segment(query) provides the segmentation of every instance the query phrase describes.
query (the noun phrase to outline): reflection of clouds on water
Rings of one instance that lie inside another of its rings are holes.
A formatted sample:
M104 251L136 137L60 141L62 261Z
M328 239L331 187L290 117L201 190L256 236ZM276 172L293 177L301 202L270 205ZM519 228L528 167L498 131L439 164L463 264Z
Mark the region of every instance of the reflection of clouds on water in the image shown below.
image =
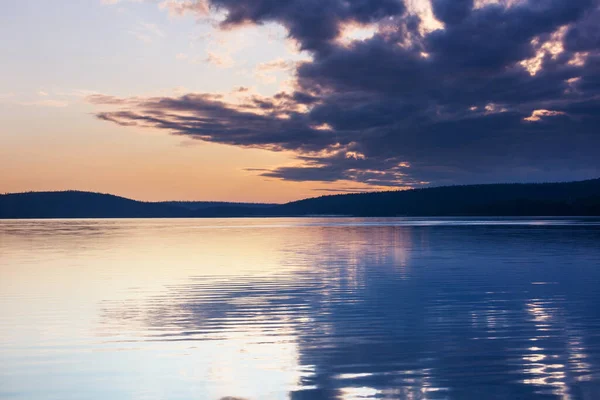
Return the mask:
M600 259L598 249L591 245L598 235L584 230L573 230L567 237L561 230L536 230L533 238L531 229L511 228L319 227L297 231L296 241L277 242L278 247L272 250L284 255L280 271L261 276L239 274L220 277L214 271L209 280L200 276L141 301L103 304L102 321L105 335L126 328L141 341L186 341L196 348L189 353L198 360L195 369L182 371L183 377L203 382L216 397L234 393L253 399L284 398L283 392L290 392L292 400L317 399L460 399L529 398L541 395L564 399L587 399L584 384L598 371L599 339L593 330L598 321L594 305L599 298L594 286L599 273L593 267ZM579 268L564 269L575 263Z

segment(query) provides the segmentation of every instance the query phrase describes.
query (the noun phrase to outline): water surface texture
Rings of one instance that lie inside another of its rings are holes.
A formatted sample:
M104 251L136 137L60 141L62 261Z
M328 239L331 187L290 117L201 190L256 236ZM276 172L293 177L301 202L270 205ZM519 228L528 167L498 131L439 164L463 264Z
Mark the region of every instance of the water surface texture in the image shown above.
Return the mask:
M0 399L148 400L219 399L229 396L245 399L600 399L600 221L596 219L311 219L95 220L0 221Z

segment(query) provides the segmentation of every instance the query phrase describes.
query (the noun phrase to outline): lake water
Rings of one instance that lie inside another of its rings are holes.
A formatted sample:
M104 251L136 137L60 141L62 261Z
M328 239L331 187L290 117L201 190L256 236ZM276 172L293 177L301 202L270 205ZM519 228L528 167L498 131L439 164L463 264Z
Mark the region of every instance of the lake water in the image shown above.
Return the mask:
M600 399L600 219L319 219L88 220L0 221L0 399L132 400L251 399Z

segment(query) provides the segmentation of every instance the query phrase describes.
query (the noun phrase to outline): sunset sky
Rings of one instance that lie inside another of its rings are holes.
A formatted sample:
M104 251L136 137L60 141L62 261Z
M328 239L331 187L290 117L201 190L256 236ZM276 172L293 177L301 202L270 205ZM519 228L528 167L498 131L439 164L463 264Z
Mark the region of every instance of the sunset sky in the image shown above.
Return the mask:
M280 202L332 193L471 183L559 181L600 177L600 2L596 0L90 0L21 0L4 3L0 15L0 172L0 192L74 189L110 193L141 200L212 200Z

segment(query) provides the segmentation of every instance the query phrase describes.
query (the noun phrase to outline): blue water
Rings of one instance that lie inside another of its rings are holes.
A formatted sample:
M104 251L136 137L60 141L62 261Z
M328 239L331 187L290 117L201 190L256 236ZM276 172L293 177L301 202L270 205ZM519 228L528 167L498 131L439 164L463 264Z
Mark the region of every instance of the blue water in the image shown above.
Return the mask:
M56 399L171 400L239 398L248 399L600 399L600 220L587 218L417 219L288 218L284 219L95 220L0 221L0 399Z

